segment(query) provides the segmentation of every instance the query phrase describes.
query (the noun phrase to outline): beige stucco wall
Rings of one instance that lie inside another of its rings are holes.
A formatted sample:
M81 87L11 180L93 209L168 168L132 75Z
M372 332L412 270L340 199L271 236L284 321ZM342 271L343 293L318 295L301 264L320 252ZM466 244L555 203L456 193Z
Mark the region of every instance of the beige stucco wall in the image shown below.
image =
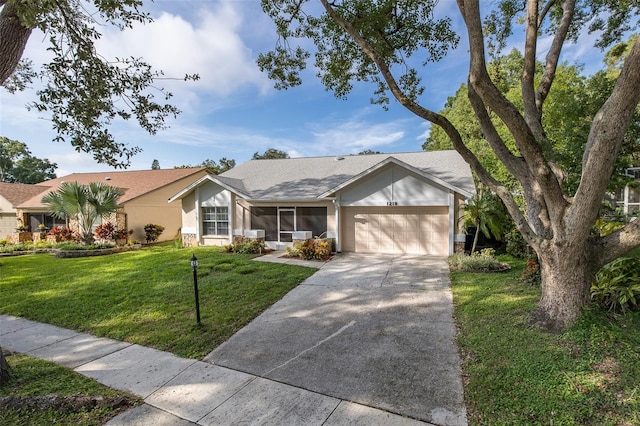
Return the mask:
M164 226L165 228L158 241L171 240L177 238L182 224L182 208L180 203L168 203L168 199L207 173L204 171L195 175L185 178L152 192L125 203L124 208L127 219L127 229L132 229L135 233L130 236L130 240L138 240L144 242L145 238L144 226L147 224L158 224Z
M195 196L195 192L192 192L180 201L175 201L171 204L181 205L182 217L182 227L191 229L195 230L197 223L196 215Z

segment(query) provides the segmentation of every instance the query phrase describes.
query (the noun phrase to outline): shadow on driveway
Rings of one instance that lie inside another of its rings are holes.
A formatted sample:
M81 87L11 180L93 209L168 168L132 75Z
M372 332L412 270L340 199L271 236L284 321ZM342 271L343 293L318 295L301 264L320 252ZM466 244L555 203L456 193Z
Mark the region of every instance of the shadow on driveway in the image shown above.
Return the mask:
M440 425L466 425L459 357L454 340L456 330L452 318L453 307L446 259L417 256L394 256L343 254L337 256L282 299L206 357L205 361L323 394Z

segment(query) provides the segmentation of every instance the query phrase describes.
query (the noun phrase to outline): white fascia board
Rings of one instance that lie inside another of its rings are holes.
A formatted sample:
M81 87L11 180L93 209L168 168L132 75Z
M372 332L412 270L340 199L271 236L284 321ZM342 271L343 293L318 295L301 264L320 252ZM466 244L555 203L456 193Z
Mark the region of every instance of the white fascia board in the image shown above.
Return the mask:
M252 203L291 203L304 202L317 203L318 201L333 200L333 197L315 198L317 197L307 198L297 198L293 199L285 198L250 198L246 197L242 200Z
M228 185L216 178L215 175L206 175L191 184L176 194L168 199L168 204L176 200L183 198L196 189L208 181L215 183L219 185L232 193L239 195L246 199L247 195Z

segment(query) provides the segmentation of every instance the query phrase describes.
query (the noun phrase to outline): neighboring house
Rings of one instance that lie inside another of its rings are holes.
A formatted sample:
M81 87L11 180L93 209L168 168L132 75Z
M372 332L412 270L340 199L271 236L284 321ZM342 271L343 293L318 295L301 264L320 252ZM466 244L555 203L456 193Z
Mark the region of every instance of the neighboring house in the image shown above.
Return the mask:
M15 232L16 223L20 221L32 231L37 229L40 224L44 224L47 228L66 223L52 217L41 200L45 194L56 189L64 182L77 182L81 184L88 184L92 182L100 182L123 189L124 193L119 199L118 217L109 219L121 228L135 231L129 239L145 241L144 224L161 224L165 229L159 240L168 240L178 237L181 225L181 207L167 204L167 199L181 189L208 174L206 168L189 168L131 171L119 171L92 173L76 173L50 180L34 185L23 185L25 192L30 192L30 196L17 199L11 205L13 216L11 232ZM4 185L0 187L0 198L6 198L5 193L9 195Z
M631 215L640 213L640 167L634 167L626 170L627 175L635 179L633 183L627 185L622 189L617 191L614 195L616 202L616 206L622 209L623 213Z
M178 201L182 204L183 245L224 245L232 242L235 235L261 237L263 231L267 246L278 249L291 245L291 241L313 236L324 236L335 238L338 251L381 253L414 253L446 256L454 252L454 242L464 242L459 222L465 200L475 192L474 181L469 167L455 150L410 153L262 160L252 160L217 176L208 175L187 186L168 200L171 204Z
M18 217L16 213L20 205L24 202L42 193L47 188L36 185L12 183L6 183L0 182L0 239L5 239L10 235L15 233L18 226L28 226L28 223L22 221L22 217Z

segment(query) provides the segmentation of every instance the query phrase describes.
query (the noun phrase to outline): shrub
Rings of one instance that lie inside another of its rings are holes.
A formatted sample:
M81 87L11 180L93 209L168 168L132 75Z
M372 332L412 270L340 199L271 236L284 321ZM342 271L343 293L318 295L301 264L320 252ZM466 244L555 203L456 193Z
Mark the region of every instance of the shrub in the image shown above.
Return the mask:
M98 225L96 228L95 233L98 237L105 240L112 239L114 234L116 230L114 225L110 222L106 222L106 223Z
M96 243L88 245L70 241L60 243L55 246L61 250L92 250L99 249L114 248L113 244L103 243Z
M526 242L519 231L515 227L505 235L506 247L506 253L514 257L523 259L531 257L534 255L534 251Z
M230 245L231 251L235 253L244 254L259 254L264 250L265 246L263 241L252 239L241 238L237 240L235 244ZM224 247L229 247L228 245Z
M640 308L640 257L634 256L632 257L624 257L617 259L603 267L596 275L595 281L591 287L591 298L602 306L610 311L625 312L630 309L637 310Z
M153 242L157 241L160 235L161 235L165 228L161 225L155 224L148 224L144 226L144 228L145 233L147 242Z
M6 239L0 239L0 246L3 246L1 247L8 245L8 240Z
M128 231L123 229L119 230L115 230L112 235L113 240L120 240L127 239L128 235L132 235L134 231L132 229Z
M55 236L57 241L72 241L77 239L73 231L68 227L56 226L50 230L48 235Z
M331 256L332 250L332 245L330 240L324 239L308 239L292 248L287 247L286 251L289 256L294 257L299 257L306 260L320 260L325 261Z
M25 251L32 250L33 248L33 243L31 242L22 242L20 243L15 244L11 244L1 247L0 248L0 252L4 253L8 253Z
M468 272L495 272L504 271L510 269L509 265L501 262L493 256L494 250L492 249L483 249L480 253L476 253L471 256L461 253L455 254L449 257L449 264L452 269L460 270Z
M524 282L533 285L538 285L541 283L540 266L536 257L530 257L527 261L524 269L521 276Z
M285 249L285 253L286 252L288 256L293 257L300 257L300 252L297 247L298 246L291 247L287 246Z

